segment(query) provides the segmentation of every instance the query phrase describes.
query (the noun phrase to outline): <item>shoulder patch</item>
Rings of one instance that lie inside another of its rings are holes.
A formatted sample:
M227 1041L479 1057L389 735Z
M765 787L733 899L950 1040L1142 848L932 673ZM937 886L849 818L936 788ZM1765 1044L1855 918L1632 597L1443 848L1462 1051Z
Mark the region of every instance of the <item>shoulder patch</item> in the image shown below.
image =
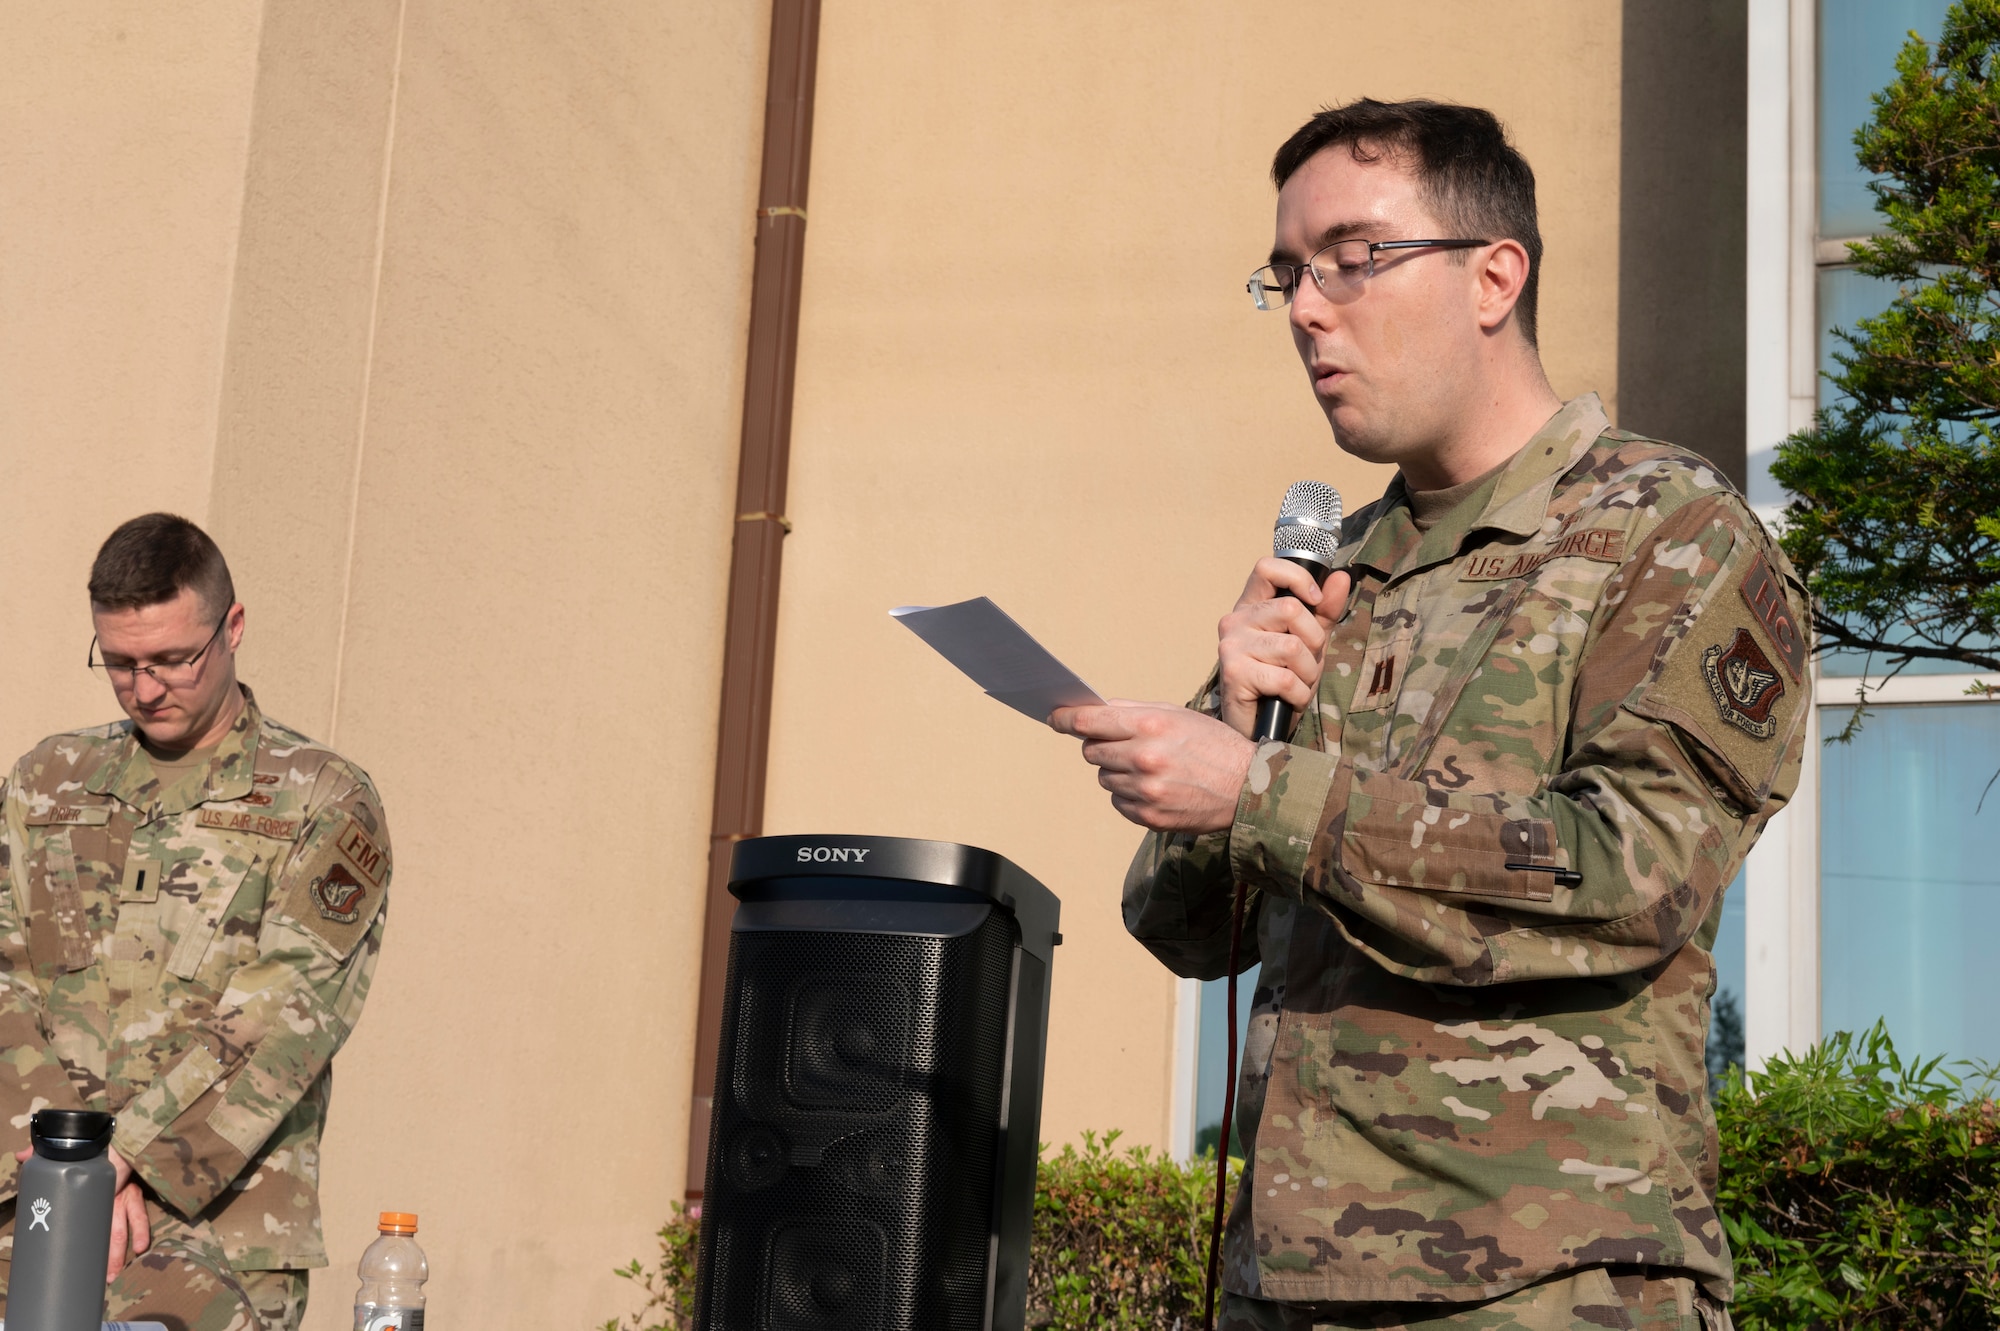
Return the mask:
M359 875L372 886L381 886L385 869L385 854L370 839L357 818L343 830L337 843L340 853Z
M1797 622L1785 595L1783 581L1760 552L1739 587L1742 598L1756 616L1777 649L1779 657L1795 684L1803 682L1807 655L1806 636Z
M1774 710L1788 691L1775 668L1748 629L1739 627L1726 652L1720 643L1706 647L1701 664L1717 709L1724 720L1758 739L1770 739L1775 732Z
M1759 576L1776 577L1760 554L1754 555L1733 588L1719 586L1663 663L1650 686L1632 710L1671 723L1710 756L1709 769L1747 809L1762 805L1783 763L1805 705L1804 683L1787 676L1791 663L1774 635L1769 642L1761 635L1770 631L1755 599Z
M371 841L351 815L342 815L333 827L314 837L287 876L281 909L297 926L314 935L336 955L344 959L367 932L386 897L387 855Z

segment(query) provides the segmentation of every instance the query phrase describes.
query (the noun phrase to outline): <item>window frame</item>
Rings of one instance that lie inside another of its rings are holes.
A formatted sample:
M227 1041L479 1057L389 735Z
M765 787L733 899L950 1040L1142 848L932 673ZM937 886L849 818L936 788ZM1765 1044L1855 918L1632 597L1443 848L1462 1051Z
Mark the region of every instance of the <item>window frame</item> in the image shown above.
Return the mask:
M1819 404L1820 276L1826 270L1850 268L1846 242L1865 237L1820 235L1819 100L1821 0L1749 0L1747 43L1746 248L1746 455L1751 506L1768 525L1778 526L1786 497L1768 474L1778 440L1811 424ZM1745 995L1746 1056L1753 1070L1779 1051L1806 1049L1822 1036L1820 904L1821 745L1808 743L1798 791L1768 826L1746 865ZM1989 677L1973 671L1895 677L1824 674L1814 658L1806 726L1811 737L1820 734L1819 708L1854 705L1858 687L1868 685L1870 706L1914 702L1981 702L1966 686Z

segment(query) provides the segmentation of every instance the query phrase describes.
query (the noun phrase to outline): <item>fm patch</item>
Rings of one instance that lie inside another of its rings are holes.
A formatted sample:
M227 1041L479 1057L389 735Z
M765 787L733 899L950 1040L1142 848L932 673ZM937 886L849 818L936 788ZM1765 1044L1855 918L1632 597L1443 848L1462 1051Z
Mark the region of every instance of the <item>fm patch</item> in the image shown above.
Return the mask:
M1739 627L1726 651L1720 643L1705 649L1701 664L1712 696L1723 719L1759 740L1768 739L1775 733L1776 723L1772 714L1786 690L1778 671L1747 629Z
M360 827L350 822L337 843L340 852L356 872L370 885L378 886L382 885L385 860L383 853Z
M366 887L351 874L343 863L335 862L311 882L310 894L319 913L325 919L343 924L353 924L359 919L362 904L366 896Z

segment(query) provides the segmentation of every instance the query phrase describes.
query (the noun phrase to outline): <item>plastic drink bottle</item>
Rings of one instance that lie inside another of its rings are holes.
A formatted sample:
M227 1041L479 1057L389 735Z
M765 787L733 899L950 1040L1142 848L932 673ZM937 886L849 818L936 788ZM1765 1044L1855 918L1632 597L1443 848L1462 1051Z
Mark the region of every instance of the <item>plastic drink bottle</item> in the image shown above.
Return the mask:
M17 1220L5 1316L14 1331L99 1331L104 1308L116 1170L106 1155L116 1122L108 1113L43 1109L31 1115L32 1156L21 1165L18 1187Z
M378 1224L379 1236L365 1251L357 1267L360 1283L355 1300L354 1331L423 1331L425 1296L422 1287L428 1276L427 1259L415 1239L418 1216L408 1213L382 1212Z

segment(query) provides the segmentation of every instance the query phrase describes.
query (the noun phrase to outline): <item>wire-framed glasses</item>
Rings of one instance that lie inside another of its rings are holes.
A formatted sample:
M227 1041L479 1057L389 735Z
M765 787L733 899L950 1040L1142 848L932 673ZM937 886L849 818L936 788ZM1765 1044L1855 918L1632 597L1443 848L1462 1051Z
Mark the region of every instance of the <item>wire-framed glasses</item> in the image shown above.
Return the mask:
M1304 265L1272 264L1253 272L1246 286L1257 309L1269 311L1285 307L1293 298L1303 274L1309 271L1328 300L1345 301L1357 295L1362 284L1374 274L1376 252L1427 248L1466 249L1491 243L1484 239L1415 239L1370 242L1361 238L1336 241L1315 252Z
M102 673L116 687L130 687L139 673L144 673L166 688L184 688L193 684L200 675L202 661L212 647L227 621L229 612L225 612L208 639L201 648L186 660L159 662L148 665L133 663L116 663L100 660L96 651L97 638L93 636L87 655L87 664L93 671Z

